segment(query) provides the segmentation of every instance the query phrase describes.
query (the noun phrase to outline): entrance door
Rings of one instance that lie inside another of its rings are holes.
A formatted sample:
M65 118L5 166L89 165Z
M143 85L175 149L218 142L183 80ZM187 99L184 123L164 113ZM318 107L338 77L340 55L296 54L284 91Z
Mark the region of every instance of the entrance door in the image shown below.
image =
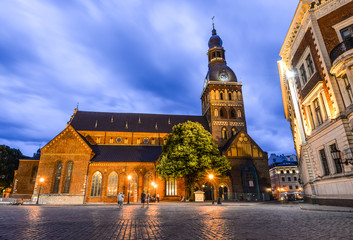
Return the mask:
M204 193L205 191L205 200L212 200L212 195L214 191L213 187L211 183L208 182L206 183L202 186L203 188Z

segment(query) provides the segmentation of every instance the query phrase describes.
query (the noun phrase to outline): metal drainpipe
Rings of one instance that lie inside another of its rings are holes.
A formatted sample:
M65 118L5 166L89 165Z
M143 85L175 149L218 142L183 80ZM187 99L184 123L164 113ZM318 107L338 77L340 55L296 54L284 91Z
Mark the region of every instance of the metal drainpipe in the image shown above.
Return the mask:
M88 188L87 184L88 180L88 176L89 168L91 161L89 161L88 164L86 176L85 184L84 195L83 204L86 204L86 196L87 186Z

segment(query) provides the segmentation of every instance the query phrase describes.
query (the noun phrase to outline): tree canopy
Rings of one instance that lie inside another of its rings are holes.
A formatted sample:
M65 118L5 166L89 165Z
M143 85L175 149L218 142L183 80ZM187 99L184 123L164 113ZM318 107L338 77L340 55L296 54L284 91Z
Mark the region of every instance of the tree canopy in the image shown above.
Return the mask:
M231 168L229 163L225 156L221 156L218 148L212 138L212 135L199 123L188 121L188 122L179 124L173 127L173 132L169 135L166 143L163 147L161 156L156 168L157 173L164 178L185 178L187 188L190 190L195 182L204 177L209 171L219 176L225 176L227 171Z
M19 160L20 158L24 158L20 150L12 148L8 146L4 145L0 145L0 190L10 186L13 180L14 175L14 171L18 168Z

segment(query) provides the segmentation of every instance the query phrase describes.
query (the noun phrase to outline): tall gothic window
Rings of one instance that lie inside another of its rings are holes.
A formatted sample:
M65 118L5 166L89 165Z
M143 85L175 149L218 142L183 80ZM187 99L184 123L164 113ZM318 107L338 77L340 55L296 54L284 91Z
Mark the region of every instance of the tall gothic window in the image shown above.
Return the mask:
M307 105L307 107L309 118L312 128L313 130L315 127L315 125L313 120L313 116L310 104L308 107Z
M242 117L241 111L239 110L237 110L237 117L240 118Z
M319 103L318 99L315 99L313 102L316 116L317 118L318 125L321 125L323 122L323 120L321 112Z
M226 127L223 127L222 130L222 137L223 139L227 139L227 131Z
M64 185L63 193L69 193L71 178L73 166L73 162L70 161L67 165L65 178Z
M108 180L108 189L107 187L108 196L117 196L118 180L118 174L115 172L113 172L109 175Z
M220 100L223 100L224 99L223 92L220 92Z
M230 92L229 91L228 96L229 100L232 100L232 93Z
M232 131L232 135L233 137L236 133L236 128L234 126L231 130Z
M97 197L101 195L101 190L102 178L102 174L98 171L94 173L92 177L91 192L91 196L93 196Z
M143 188L146 193L148 192L151 193L153 186L151 185L153 180L153 176L151 172L148 172L144 177L144 188Z
M169 178L166 182L166 196L176 196L177 194L177 180L174 178Z
M232 119L236 118L236 113L234 109L232 109L230 113L231 118L234 118Z
M61 176L62 164L62 162L58 162L56 168L54 182L52 193L58 193Z

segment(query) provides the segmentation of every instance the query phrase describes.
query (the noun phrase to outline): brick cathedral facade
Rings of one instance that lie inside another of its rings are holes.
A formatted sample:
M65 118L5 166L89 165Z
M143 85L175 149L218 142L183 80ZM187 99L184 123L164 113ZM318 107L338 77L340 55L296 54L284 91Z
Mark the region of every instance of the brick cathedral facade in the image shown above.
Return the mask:
M188 121L200 122L205 129L211 132L214 140L219 147L221 154L226 156L230 163L232 168L229 175L225 178L216 178L211 181L206 178L195 184L196 188L205 191L206 199L210 199L210 194L214 194L214 198L233 199L264 200L267 194L266 190L270 185L267 153L263 151L247 133L246 123L242 92L242 83L238 82L235 73L226 65L225 54L221 39L213 28L209 44L208 56L209 68L201 95L202 107L202 116L125 113L114 113L92 112L75 110L66 128L41 149L41 156L39 160L21 160L15 176L13 194L31 194L32 201L36 201L40 191L39 203L58 204L74 204L104 202L116 202L116 193L123 192L125 196L130 195L130 202L137 202L142 191L148 192L152 195L158 193L161 199L176 200L185 194L185 187L183 179L174 179L164 180L156 174L155 169L163 146L174 125Z

